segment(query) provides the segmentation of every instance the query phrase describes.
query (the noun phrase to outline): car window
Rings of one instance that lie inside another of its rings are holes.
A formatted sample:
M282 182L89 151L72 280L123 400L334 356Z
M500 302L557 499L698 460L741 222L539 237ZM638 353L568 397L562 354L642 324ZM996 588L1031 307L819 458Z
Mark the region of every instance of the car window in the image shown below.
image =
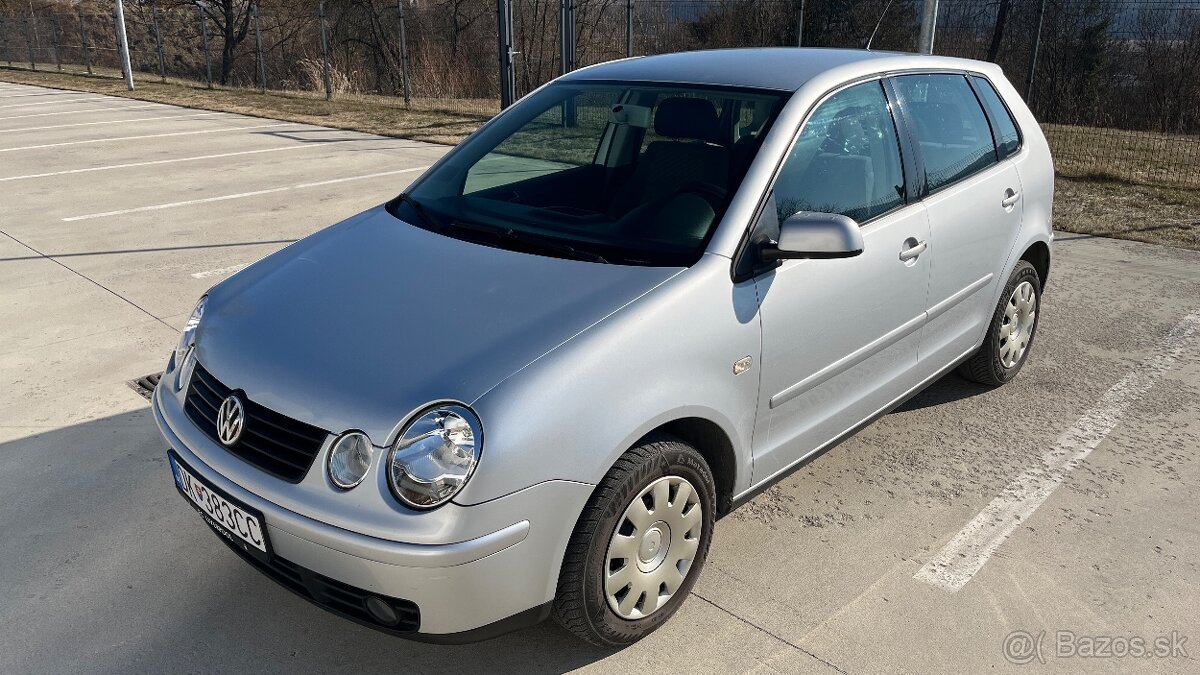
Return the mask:
M686 266L698 260L758 150L758 145L790 94L782 91L673 83L585 81L554 83L526 96L453 150L388 207L404 223L479 244L537 254L616 264ZM744 132L747 136L735 144L733 136Z
M963 75L936 74L902 76L894 78L896 89L915 124L915 129L925 166L928 190L934 190L974 173L996 161L996 152L989 125L977 98Z
M463 192L467 194L518 182L589 164L593 162L608 121L609 112L615 103L620 92L616 90L582 92L546 110L497 146L468 171Z
M976 86L994 124L993 130L1000 156L1005 157L1015 152L1020 146L1020 135L1014 119L991 83L983 77L972 76Z
M842 214L861 222L893 209L904 202L904 180L899 146L895 126L881 83L874 81L851 87L834 95L822 104L810 117L782 168L773 191L780 222L801 210Z

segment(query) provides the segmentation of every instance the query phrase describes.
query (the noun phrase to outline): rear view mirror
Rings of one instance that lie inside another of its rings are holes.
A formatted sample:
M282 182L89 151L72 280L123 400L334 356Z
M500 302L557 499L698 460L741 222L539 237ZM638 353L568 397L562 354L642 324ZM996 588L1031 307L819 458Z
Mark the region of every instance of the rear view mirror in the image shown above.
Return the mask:
M862 253L864 245L859 226L856 221L846 216L838 214L802 211L789 217L781 224L779 239L772 245L765 246L761 251L763 260L800 259L824 259L853 257Z

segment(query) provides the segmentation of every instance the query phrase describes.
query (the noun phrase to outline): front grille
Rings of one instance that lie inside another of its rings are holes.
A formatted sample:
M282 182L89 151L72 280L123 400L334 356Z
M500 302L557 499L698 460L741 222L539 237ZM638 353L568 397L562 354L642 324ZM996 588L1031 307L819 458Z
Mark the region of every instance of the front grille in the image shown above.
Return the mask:
M228 451L264 471L288 482L298 483L307 473L329 432L275 412L243 397L246 416L241 437ZM222 403L233 391L197 363L194 368L185 402L185 410L189 418L208 436L219 443L216 421L218 411Z
M405 634L417 632L420 624L420 611L416 604L408 600L377 595L322 575L275 555L267 563L253 556L223 536L217 536L233 551L261 572L291 591L327 610L343 617L386 632ZM373 596L384 601L395 611L398 621L391 624L385 624L375 619L367 609L367 599Z

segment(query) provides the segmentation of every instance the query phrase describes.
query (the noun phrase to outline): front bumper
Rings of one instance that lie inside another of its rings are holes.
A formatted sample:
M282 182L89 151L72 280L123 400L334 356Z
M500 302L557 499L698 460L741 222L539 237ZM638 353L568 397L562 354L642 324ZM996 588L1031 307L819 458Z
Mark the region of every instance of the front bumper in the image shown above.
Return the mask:
M412 544L365 535L324 523L257 496L218 472L189 447L189 443L210 443L204 454L222 450L202 436L188 433L191 422L181 415L172 420L164 416L163 391L169 386L164 378L164 385L154 392L153 405L156 423L171 447L196 472L234 498L262 512L274 552L281 565L299 568L295 575L303 580L325 578L346 587L341 599L354 604L354 592L411 602L419 609L419 627L407 637L443 642L458 642L482 639L544 619L553 599L562 558L575 521L591 493L593 486L566 481L549 481L477 506L457 507L461 518L485 509L491 521L497 512L507 514L511 525L474 538L442 544ZM353 620L387 630L348 610L322 601L321 584L287 584L287 574L257 560L249 559L258 569L295 592L325 608Z

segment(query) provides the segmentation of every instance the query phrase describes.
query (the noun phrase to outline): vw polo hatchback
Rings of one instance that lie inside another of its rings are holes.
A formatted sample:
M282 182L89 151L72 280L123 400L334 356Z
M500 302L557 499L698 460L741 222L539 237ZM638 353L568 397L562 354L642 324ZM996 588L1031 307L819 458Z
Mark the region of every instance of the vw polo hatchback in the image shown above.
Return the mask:
M179 491L230 549L273 580L333 613L396 635L447 642L481 639L553 616L572 633L600 645L624 645L651 633L677 610L702 571L717 518L955 368L971 379L997 386L1015 377L1030 353L1050 263L1053 167L1040 127L997 66L968 60L847 50L761 49L686 53L624 60L575 71L533 92L482 127L393 200L305 238L220 283L199 300L152 400Z

